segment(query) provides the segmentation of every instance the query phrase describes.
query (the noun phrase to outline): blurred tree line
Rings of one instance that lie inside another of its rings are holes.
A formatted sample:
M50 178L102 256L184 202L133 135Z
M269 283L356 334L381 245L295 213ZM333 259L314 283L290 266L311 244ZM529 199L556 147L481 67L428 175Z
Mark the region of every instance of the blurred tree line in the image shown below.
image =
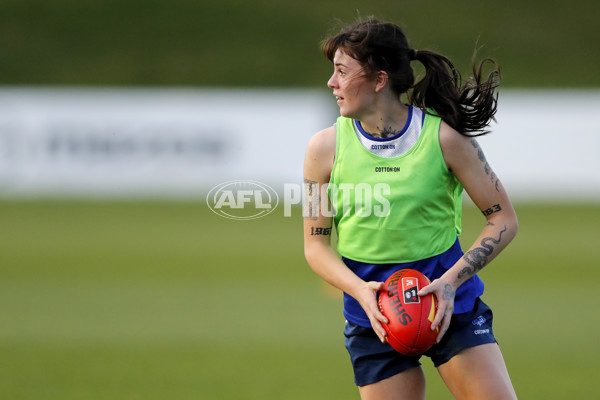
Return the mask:
M466 0L458 1L317 0L292 1L274 0L60 0L1 0L0 5L0 85L66 85L238 87L324 87L331 68L320 52L319 43L327 34L340 28L340 22L353 23L358 16L373 16L395 22L403 27L413 47L433 49L447 55L456 62L463 75L470 74L470 62L474 49L479 48L480 57L495 57L501 65L504 86L523 87L600 87L600 61L599 26L600 4L595 0L584 0L575 2Z

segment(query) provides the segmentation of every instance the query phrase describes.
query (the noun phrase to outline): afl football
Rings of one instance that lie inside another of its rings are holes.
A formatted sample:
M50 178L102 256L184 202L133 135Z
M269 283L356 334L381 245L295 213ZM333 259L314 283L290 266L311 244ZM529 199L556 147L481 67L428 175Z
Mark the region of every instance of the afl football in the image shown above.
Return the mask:
M389 320L389 324L382 324L387 333L387 342L397 351L406 355L418 355L424 353L434 344L439 328L431 331L431 327L437 308L436 298L431 293L421 297L417 295L418 291L430 283L429 279L421 272L411 269L403 269L392 274L385 282L387 291L380 291L378 300L380 312Z

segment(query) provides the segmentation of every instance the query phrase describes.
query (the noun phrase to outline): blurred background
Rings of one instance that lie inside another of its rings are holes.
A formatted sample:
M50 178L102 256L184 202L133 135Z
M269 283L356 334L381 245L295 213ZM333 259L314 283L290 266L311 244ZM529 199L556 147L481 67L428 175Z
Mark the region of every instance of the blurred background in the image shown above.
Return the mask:
M345 24L370 15L400 24L414 49L430 48L449 56L467 78L473 53L499 61L503 79L494 133L480 140L490 163L512 196L520 221L520 232L514 242L481 275L488 287L484 299L495 310L495 330L519 396L530 399L594 398L592 388L600 366L600 347L594 337L599 327L598 263L595 253L600 237L600 129L594 119L600 104L598 2L552 3L541 1L334 1L322 2L139 0L72 1L4 0L0 3L0 358L0 399L325 399L358 398L342 337L343 323L339 293L320 282L303 259L300 208L279 206L263 218L248 220L227 219L210 211L205 198L215 185L234 180L263 182L284 198L286 185L301 184L304 149L311 135L336 121L337 107L326 84L332 66L320 53L319 42ZM482 227L482 216L466 198L462 244L468 247ZM429 398L453 398L426 359Z

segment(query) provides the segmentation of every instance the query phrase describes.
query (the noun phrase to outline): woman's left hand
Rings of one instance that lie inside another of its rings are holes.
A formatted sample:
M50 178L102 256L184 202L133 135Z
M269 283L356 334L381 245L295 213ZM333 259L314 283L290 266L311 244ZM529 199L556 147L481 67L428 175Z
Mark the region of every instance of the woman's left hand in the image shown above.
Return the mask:
M456 288L441 277L441 278L433 280L430 284L426 286L418 292L418 296L424 296L431 293L436 297L438 308L431 326L432 331L439 326L439 332L436 338L436 343L439 343L448 329L454 309L454 303Z

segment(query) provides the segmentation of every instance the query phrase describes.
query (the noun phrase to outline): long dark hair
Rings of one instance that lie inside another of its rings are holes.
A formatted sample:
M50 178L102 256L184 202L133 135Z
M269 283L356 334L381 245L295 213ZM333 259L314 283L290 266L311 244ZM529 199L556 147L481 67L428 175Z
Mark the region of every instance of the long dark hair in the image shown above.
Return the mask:
M487 58L477 64L474 56L472 61L473 65L473 76L463 83L459 72L447 57L430 50L414 50L409 47L405 34L397 25L372 18L368 19L342 29L339 33L324 40L321 45L325 55L331 62L338 49L358 61L362 65L366 76L374 76L379 71L386 71L392 90L399 96L406 93L411 104L440 116L449 125L465 136L479 136L489 132L484 130L494 118L497 107L497 94L495 90L500 84L500 75L498 65L493 59ZM425 68L425 76L415 84L414 73L410 63L413 59L421 62ZM486 62L494 67L484 81L483 72Z

